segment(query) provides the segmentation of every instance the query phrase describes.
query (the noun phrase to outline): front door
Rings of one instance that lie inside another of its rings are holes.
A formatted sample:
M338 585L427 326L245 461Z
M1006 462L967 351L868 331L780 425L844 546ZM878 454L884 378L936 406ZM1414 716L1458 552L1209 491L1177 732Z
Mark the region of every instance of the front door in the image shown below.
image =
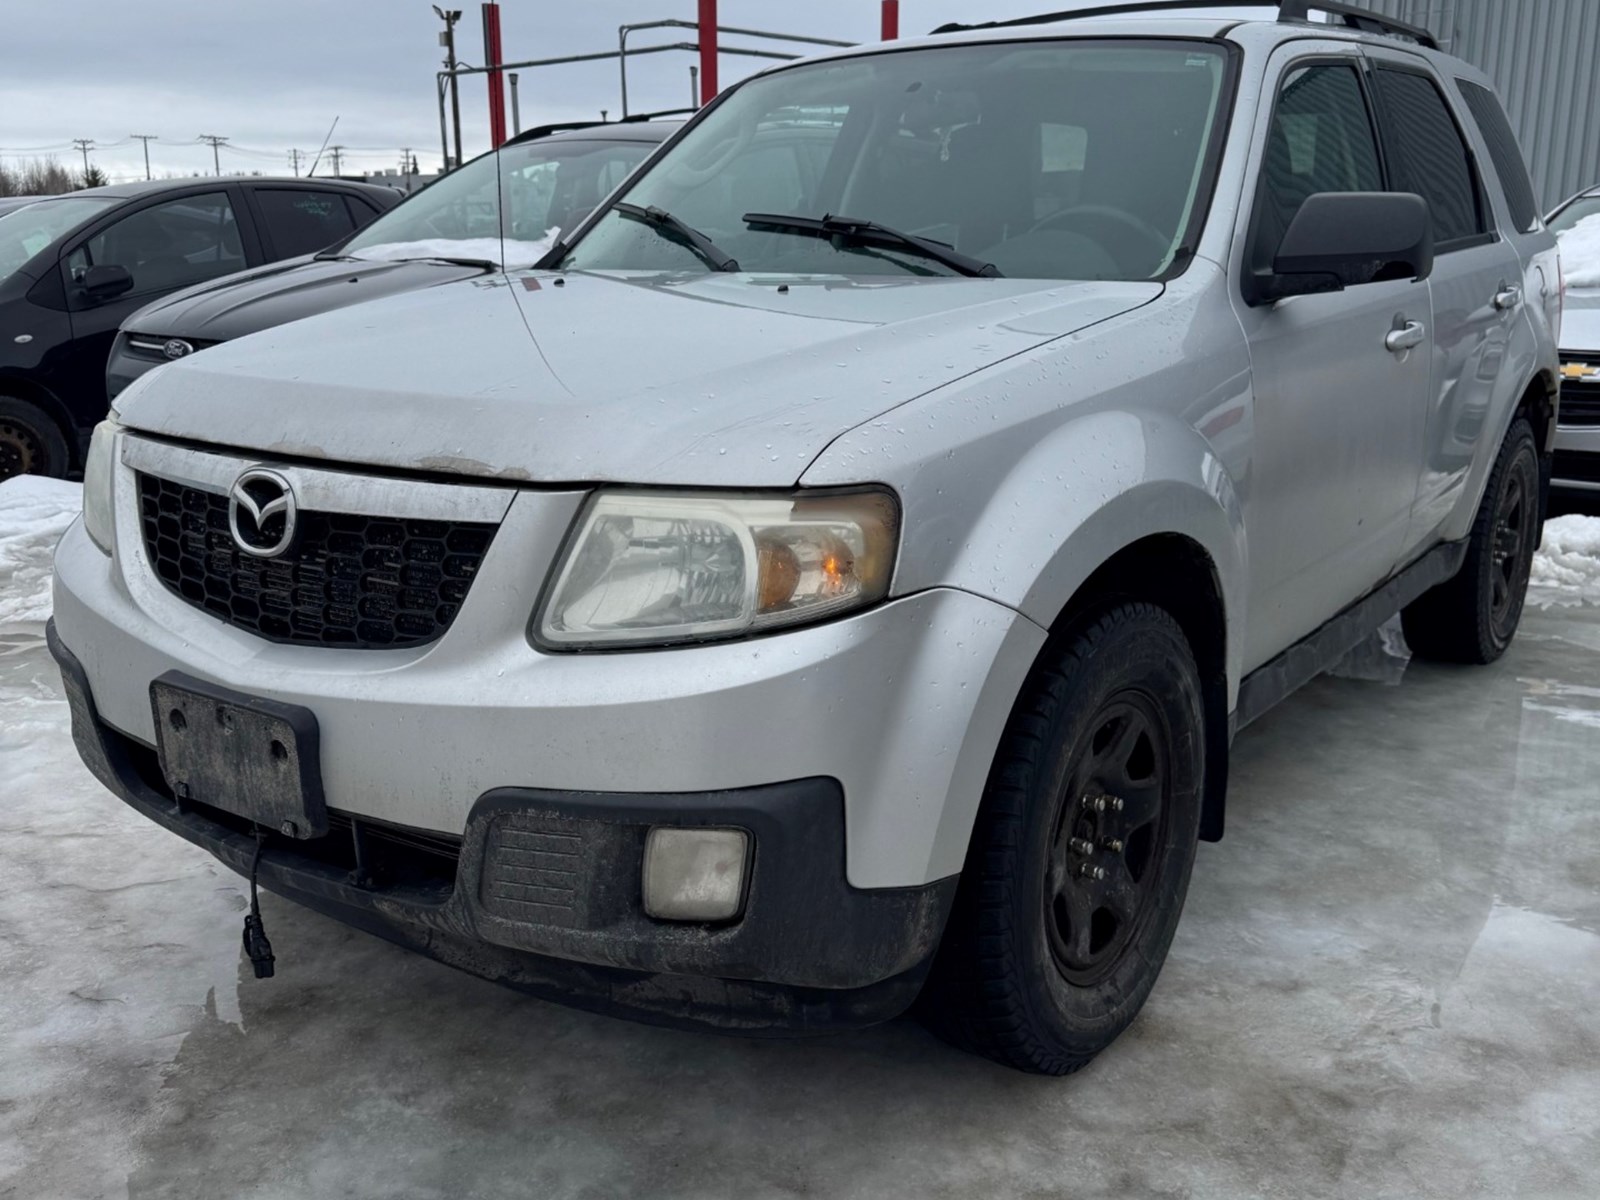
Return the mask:
M1394 569L1405 544L1420 472L1422 415L1428 393L1432 312L1428 282L1404 279L1367 284L1335 293L1297 296L1254 308L1235 298L1253 360L1255 452L1243 502L1250 549L1251 594L1244 668L1253 669L1293 644L1383 581ZM1240 229L1239 271L1270 263L1284 232L1306 198L1321 192L1381 192L1384 182L1368 86L1360 63L1346 48L1330 43L1326 55L1303 42L1288 49L1276 79L1276 103L1258 149L1254 211Z
M64 252L61 261L70 312L73 339L72 354L62 356L61 378L52 380L52 387L86 412L90 398L104 403L106 365L119 326L131 313L158 298L186 286L244 269L247 261L230 191L221 189L213 192L187 195L142 207L97 230ZM123 266L133 277L133 288L119 297L98 303L83 288L84 275L93 266Z

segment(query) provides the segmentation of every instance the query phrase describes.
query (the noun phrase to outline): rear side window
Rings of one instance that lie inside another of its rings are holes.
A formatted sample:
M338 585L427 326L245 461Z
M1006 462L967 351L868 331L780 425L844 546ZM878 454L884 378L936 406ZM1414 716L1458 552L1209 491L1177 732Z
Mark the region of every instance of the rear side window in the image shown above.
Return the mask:
M1522 233L1532 232L1538 225L1540 212L1524 158L1504 109L1494 92L1488 88L1465 80L1458 80L1458 85L1490 153L1496 173L1504 190L1515 226Z
M1351 65L1318 64L1292 70L1283 81L1273 115L1264 159L1257 210L1256 268L1268 267L1290 224L1307 198L1320 192L1383 191L1378 149L1368 109L1356 70Z
M332 192L273 188L255 190L256 201L276 256L289 257L318 252L354 231L355 225L351 218L343 195Z
M1428 77L1411 72L1381 67L1375 73L1383 110L1386 142L1392 149L1392 184L1396 190L1420 194L1428 203L1433 216L1435 243L1442 249L1485 232L1470 155L1442 94Z

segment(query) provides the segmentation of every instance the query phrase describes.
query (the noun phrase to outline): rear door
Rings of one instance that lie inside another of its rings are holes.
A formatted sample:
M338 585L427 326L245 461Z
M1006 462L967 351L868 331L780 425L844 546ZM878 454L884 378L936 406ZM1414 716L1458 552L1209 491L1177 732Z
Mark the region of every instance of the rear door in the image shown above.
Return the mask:
M274 261L318 252L345 238L376 215L366 204L353 205L349 197L341 191L318 187L269 184L250 184L245 187L251 198L264 245L265 261Z
M1417 486L1423 421L1430 376L1427 337L1433 321L1426 281L1395 279L1251 307L1237 287L1233 299L1252 354L1255 451L1244 501L1251 560L1251 594L1245 667L1251 670L1311 632L1391 574L1405 546ZM1271 112L1254 152L1256 192L1243 206L1235 249L1235 279L1269 268L1282 236L1306 199L1317 193L1383 191L1384 174L1364 65L1345 43L1329 43L1325 54L1307 43L1293 43L1278 52L1267 78ZM1407 329L1410 335L1389 349L1390 334Z
M260 261L252 233L239 211L239 193L233 185L220 185L213 190L160 197L133 209L124 209L65 248L59 266L67 298L73 338L72 354L61 356L60 376L51 384L89 407L105 400L105 372L112 344L122 321L149 302L175 290L241 270ZM135 284L129 292L105 302L94 302L86 293L81 282L90 266L117 265L129 270Z
M1415 555L1435 540L1459 505L1473 501L1466 486L1473 463L1494 452L1483 442L1500 437L1493 417L1508 411L1524 384L1508 366L1509 338L1524 300L1522 263L1511 244L1500 235L1478 160L1440 81L1423 58L1403 50L1367 48L1392 190L1420 193L1433 214L1436 261L1431 281L1434 323L1427 349L1430 365L1429 398L1424 418L1422 470L1405 553Z

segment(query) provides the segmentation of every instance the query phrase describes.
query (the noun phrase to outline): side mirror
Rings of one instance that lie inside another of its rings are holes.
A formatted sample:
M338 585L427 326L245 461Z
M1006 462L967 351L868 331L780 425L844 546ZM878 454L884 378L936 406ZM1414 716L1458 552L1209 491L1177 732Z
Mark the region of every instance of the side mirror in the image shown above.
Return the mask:
M1295 295L1330 292L1380 281L1407 278L1425 279L1431 274L1434 258L1431 213L1424 198L1412 193L1350 193L1316 193L1306 200L1290 224L1274 257L1271 272L1254 275L1251 303L1264 304Z
M135 280L129 271L121 265L109 264L89 267L84 274L81 283L87 298L94 303L104 303L131 291L135 285Z

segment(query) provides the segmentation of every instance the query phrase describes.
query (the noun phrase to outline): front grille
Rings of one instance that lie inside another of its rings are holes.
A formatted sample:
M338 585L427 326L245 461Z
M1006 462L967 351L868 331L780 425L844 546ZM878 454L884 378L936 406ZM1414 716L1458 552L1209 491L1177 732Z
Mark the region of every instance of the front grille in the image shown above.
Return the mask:
M1560 394L1559 424L1563 426L1574 426L1585 427L1600 426L1600 383L1585 383L1572 380L1562 382Z
M448 629L464 600L496 530L493 524L300 511L296 539L286 554L266 560L240 551L229 530L227 497L140 472L137 476L145 547L158 577L174 594L230 624L275 642L366 649L404 648L434 642Z

